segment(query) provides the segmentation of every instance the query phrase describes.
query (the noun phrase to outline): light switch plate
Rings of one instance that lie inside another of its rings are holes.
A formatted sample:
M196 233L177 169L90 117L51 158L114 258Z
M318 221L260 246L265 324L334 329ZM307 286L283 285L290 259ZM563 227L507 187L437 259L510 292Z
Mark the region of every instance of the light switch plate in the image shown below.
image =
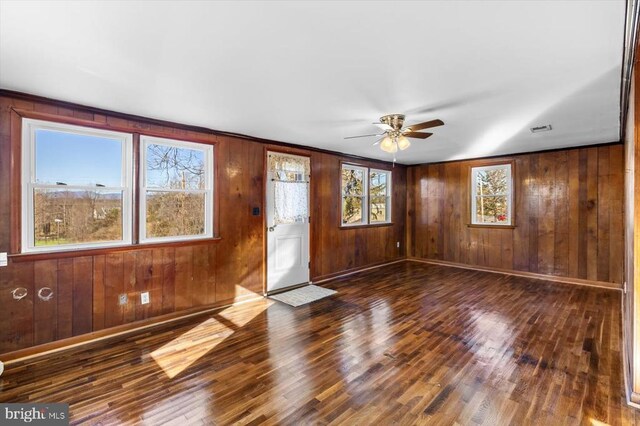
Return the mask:
M140 294L141 300L141 304L148 304L150 303L150 299L149 292L144 292Z
M120 294L119 297L119 305L126 305L128 303L128 299L127 294Z
M0 267L3 267L8 265L8 259L7 254L6 252L2 252L1 254L0 252Z

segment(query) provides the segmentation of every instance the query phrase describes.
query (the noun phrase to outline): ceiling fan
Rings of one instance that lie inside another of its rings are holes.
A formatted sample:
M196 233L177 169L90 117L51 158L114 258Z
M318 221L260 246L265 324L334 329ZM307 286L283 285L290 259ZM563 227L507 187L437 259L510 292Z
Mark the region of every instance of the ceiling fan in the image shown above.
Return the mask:
M345 139L349 139L378 136L382 136L382 138L376 141L373 145L379 145L383 151L395 154L399 150L406 150L411 144L408 138L426 139L434 133L418 132L421 130L444 125L443 121L436 119L421 123L414 124L403 128L405 117L403 114L389 114L380 118L380 122L372 123L384 132L380 134L373 134L345 137Z

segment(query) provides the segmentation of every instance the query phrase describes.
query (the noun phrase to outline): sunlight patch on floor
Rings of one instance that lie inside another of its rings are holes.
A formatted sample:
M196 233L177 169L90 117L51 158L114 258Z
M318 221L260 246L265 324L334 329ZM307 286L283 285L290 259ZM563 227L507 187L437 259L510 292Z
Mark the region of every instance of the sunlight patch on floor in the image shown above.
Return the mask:
M152 352L151 356L170 379L175 377L218 345L258 315L265 311L273 302L267 299L251 302L252 309L248 309L248 305L234 306L212 313L209 318L201 322L194 327Z

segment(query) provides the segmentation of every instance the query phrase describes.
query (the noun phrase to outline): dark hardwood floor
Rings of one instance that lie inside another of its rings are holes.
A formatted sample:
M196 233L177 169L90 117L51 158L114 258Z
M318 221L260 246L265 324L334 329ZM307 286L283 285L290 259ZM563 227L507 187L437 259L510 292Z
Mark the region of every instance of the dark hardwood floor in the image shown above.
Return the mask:
M620 292L409 262L403 262L324 284L339 291L337 295L296 309L270 300L256 301L130 335L90 344L9 366L0 380L0 402L69 402L73 423L218 424L543 424L635 424L636 412L624 403L621 352Z

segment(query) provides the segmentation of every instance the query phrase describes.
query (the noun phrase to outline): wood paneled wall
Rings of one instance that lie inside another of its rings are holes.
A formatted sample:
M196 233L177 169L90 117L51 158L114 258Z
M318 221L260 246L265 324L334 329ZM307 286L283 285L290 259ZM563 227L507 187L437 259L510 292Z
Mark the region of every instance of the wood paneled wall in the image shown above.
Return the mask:
M200 132L140 120L93 112L81 107L62 106L55 102L0 96L0 183L0 251L11 251L11 209L18 200L9 188L20 183L12 181L11 145L19 136L11 126L11 110L32 111L90 121L102 126L128 129L132 132L155 132L171 137L204 139L216 144L218 229L221 240L190 245L172 245L151 248L140 246L126 250L61 258L10 260L8 267L0 268L0 354L87 333L173 313L229 303L242 298L262 293L265 268L263 259L265 231L262 215L252 216L252 207L259 207L262 214L264 199L264 163L267 144L245 139ZM394 247L397 240L404 246L405 187L406 168L398 165L394 170L394 225L376 228L340 230L340 161L349 158L310 150L297 150L312 156L311 218L312 278L337 274L350 269L400 258L405 254ZM41 301L35 294L45 286L55 291L51 301ZM14 300L11 291L17 287L27 288L28 296L21 300ZM139 293L149 290L151 304L140 305ZM118 305L118 295L128 294L129 302L123 306Z
M515 227L504 229L470 226L470 167L485 163L480 160L442 163L408 167L408 236L409 256L428 259L435 259L480 266L607 282L622 283L624 251L623 214L623 181L624 165L623 144L617 144L520 155L490 160L514 160Z
M405 256L406 177L406 167L397 165L393 168L383 167L392 171L393 192L392 197L392 225L361 227L341 228L341 158L333 155L316 153L312 155L313 193L312 216L319 219L311 222L312 236L312 253L322 253L312 264L312 279L316 280L329 277L337 273L379 263L391 261ZM368 167L381 168L379 163L363 161L356 161L352 163Z
M640 74L637 69L640 64L640 50L636 51L635 70L633 74L625 136L625 267L625 280L627 284L627 292L624 298L624 332L626 356L625 373L627 373L629 388L629 397L634 402L640 404L640 98L636 91L640 86Z

